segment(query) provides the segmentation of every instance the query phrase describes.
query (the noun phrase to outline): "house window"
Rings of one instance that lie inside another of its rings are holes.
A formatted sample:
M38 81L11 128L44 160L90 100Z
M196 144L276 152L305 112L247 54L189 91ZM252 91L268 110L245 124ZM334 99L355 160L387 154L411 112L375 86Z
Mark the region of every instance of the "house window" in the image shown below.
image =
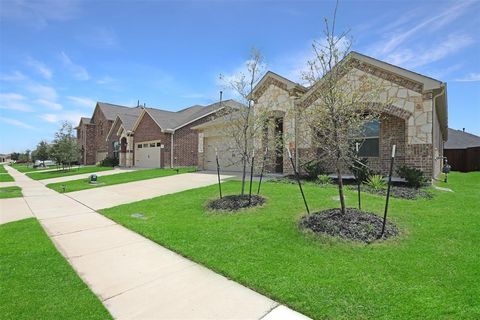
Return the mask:
M150 145L148 143L144 143L143 146L145 148L146 148Z
M138 144L137 146L138 148L142 148L142 144Z
M156 144L157 147L160 147L161 145L160 141L159 143L158 141Z
M150 147L155 147L155 143L150 143Z
M380 122L376 120L369 122L364 126L361 136L357 139L360 144L359 153L360 157L379 157L379 144L380 126Z

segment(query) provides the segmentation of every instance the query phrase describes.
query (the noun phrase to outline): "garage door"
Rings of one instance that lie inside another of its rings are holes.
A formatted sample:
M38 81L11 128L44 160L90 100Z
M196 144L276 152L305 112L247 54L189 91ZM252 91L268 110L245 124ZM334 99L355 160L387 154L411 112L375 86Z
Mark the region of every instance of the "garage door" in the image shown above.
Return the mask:
M135 166L139 167L148 168L157 168L161 166L160 158L161 146L160 141L148 141L150 142L135 143Z
M207 170L217 170L215 154L215 148L217 148L219 157L219 163L222 171L233 171L237 172L242 170L241 156L236 152L229 150L228 143L225 142L225 138L219 137L206 137L204 141L205 168Z

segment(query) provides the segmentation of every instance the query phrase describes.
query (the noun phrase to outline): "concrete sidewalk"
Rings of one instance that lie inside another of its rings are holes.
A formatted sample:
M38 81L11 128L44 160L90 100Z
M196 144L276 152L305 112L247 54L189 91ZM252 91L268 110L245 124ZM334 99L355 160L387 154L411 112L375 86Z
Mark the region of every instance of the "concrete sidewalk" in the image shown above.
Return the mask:
M18 185L24 190L25 200L34 216L38 219L59 250L116 319L304 319L309 319L298 313L280 305L276 302L183 257L121 226L99 214L76 200L52 191L41 184L10 168L9 173L15 178ZM193 177L182 175L174 177L180 190L196 187L195 182L185 183L180 182ZM175 192L175 184L171 180L167 193ZM206 182L198 181L199 186Z
M129 172L135 171L138 169L126 169L116 168L112 170L95 172L81 174L61 177L41 180L37 180L40 182L45 185L52 183L55 183L68 181L89 178L92 174L96 174L99 177L112 175Z
M174 193L194 188L202 187L218 183L218 179L216 174L194 173L185 173L183 174L175 175L114 185L66 193L67 196L80 202L95 210L102 209L155 197L162 195ZM231 175L221 175L221 180L231 178Z

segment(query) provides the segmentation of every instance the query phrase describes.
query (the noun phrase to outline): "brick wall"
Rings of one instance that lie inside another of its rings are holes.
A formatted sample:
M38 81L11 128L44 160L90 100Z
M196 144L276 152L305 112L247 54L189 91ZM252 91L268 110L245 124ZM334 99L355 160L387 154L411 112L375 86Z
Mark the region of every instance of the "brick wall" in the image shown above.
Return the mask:
M108 150L106 141L107 135L110 129L113 124L113 121L107 120L100 108L96 108L92 117L92 123L96 124L95 141L95 148L96 148L95 152L107 152Z
M164 167L170 167L170 152L171 138L169 133L163 133L153 119L146 113L142 118L138 126L135 131L134 136L134 145L141 142L156 140L160 140L164 147L161 151L161 162ZM133 163L135 163L135 154L134 156ZM131 149L135 150L135 147Z
M119 128L121 124L119 120L113 129L112 132L112 133L108 138L107 142L106 142L108 153L108 157L113 158L113 142L121 140L120 139L120 138L117 134Z
M212 120L212 116L206 116L176 131L174 135L174 166L182 167L183 166L198 166L198 131L190 129L193 127L204 123Z
M96 130L96 126L92 124L86 124L85 127L86 136L85 141L85 164L87 165L91 165L95 164L96 156L95 136Z

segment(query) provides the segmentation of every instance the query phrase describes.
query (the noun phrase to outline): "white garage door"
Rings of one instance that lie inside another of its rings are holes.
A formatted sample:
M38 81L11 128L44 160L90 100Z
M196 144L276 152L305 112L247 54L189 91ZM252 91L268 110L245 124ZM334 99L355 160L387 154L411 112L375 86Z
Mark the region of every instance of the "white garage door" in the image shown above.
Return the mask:
M236 151L229 150L228 143L225 142L225 138L219 137L206 137L204 141L205 168L205 169L217 171L215 152L215 148L217 148L219 157L219 161L220 167L222 171L231 171L238 172L242 170L241 156Z
M160 161L160 157L161 145L160 141L151 141L147 142L135 143L135 166L139 167L148 168L156 168L160 167L161 162Z

